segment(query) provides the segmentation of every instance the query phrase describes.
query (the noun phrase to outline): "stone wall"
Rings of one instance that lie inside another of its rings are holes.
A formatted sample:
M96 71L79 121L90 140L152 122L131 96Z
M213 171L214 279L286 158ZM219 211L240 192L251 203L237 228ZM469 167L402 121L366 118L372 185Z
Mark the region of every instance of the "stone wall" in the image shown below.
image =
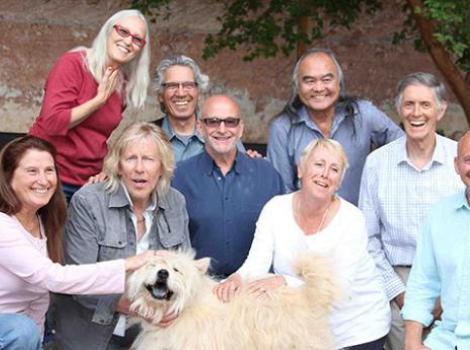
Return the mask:
M89 46L99 28L110 15L126 6L126 1L82 0L1 0L0 5L0 131L23 132L27 130L37 115L41 104L44 81L53 63L63 52L80 45ZM273 59L259 59L253 62L242 61L243 49L235 51L224 51L215 58L206 62L201 57L205 34L217 32L218 25L216 18L222 8L213 0L198 0L192 1L174 0L168 20L151 24L152 70L163 56L173 52L186 54L194 58L211 78L213 92L226 92L233 95L240 101L247 125L244 140L250 142L266 142L270 119L282 108L290 93L290 75L295 59L294 53L288 57L280 56ZM416 52L411 44L392 45L393 32L401 27L403 20L400 1L391 1L384 10L372 17L365 16L350 30L329 30L326 39L317 45L331 47L337 54L344 67L348 91L353 94L369 98L396 119L391 102L397 81L406 74L413 71L428 71L439 75L428 54ZM448 114L440 126L448 134L468 128L462 110L458 104L452 103ZM126 122L135 119L154 119L160 115L154 92L151 92L144 112L137 115L127 112Z

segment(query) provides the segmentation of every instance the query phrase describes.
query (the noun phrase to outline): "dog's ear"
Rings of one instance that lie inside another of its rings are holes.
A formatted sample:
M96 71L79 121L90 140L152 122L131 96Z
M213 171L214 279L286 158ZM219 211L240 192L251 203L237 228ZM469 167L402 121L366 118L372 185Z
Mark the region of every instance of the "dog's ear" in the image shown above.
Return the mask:
M206 273L209 267L210 263L210 258L206 257L196 260L195 259L195 264L198 269L199 270L203 273Z

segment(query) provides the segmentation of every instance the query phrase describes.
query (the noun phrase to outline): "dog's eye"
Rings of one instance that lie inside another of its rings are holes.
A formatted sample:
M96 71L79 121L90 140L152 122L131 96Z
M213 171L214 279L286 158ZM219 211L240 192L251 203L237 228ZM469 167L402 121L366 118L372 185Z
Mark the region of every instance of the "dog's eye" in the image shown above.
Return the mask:
M173 267L173 270L178 273L180 272L177 268Z

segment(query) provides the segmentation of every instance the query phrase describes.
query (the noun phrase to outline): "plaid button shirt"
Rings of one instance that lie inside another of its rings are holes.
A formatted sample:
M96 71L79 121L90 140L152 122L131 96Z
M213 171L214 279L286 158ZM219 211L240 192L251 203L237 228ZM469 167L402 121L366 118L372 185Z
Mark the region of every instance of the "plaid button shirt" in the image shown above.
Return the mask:
M406 150L406 137L402 137L395 141L378 149L368 156L363 172L360 189L359 206L365 215L369 238L369 252L373 257L384 279L387 294L389 301L405 290L405 286L393 269L393 266L404 265L412 265L415 253L416 241L420 227L430 207L440 199L462 189L463 185L454 168L453 161L457 151L457 142L436 134L436 145L432 159L423 169L417 169L408 158Z

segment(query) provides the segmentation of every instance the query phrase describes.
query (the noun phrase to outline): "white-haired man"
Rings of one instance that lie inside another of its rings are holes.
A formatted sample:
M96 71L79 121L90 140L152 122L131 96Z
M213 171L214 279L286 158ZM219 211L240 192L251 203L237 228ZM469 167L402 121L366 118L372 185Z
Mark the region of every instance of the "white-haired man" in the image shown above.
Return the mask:
M457 151L457 142L436 134L437 123L444 116L447 106L444 86L434 75L427 73L412 73L399 82L396 104L406 135L380 148L369 155L365 164L361 182L359 204L365 215L369 236L369 251L375 260L384 280L387 295L391 303L392 313L392 327L386 342L387 350L402 350L404 345L404 326L400 311L404 304L405 288L411 266L415 255L416 241L420 227L430 207L441 198L462 188L461 182L453 169L453 160ZM439 314L440 307L438 302L434 313Z

